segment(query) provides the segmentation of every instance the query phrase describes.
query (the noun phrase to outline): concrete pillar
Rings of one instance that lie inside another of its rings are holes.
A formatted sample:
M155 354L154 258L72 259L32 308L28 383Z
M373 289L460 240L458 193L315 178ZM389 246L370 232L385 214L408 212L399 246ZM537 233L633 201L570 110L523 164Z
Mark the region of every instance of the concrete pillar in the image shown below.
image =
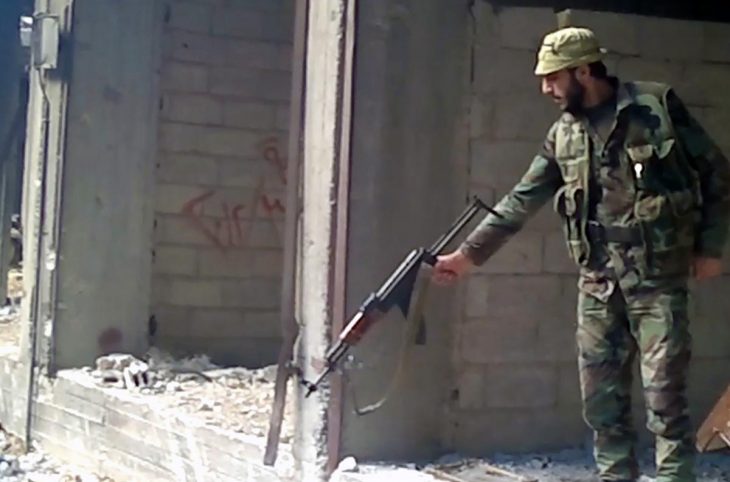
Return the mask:
M141 354L145 348L149 308L152 248L154 163L156 154L158 95L158 69L161 46L162 11L160 2L146 0L75 2L53 0L38 2L36 9L59 15L64 34L58 68L42 76L34 72L29 117L25 206L28 222L29 256L35 257L40 246L40 257L26 265L32 302L26 311L44 336L38 352L58 369L94 363L96 356L109 351L124 351ZM48 102L48 140L44 140L44 87Z
M369 0L359 2L356 51L354 109L347 270L347 315L351 315L369 292L374 292L409 251L418 246L429 247L466 205L466 137L463 123L468 82L468 2L405 0ZM377 401L387 388L395 371L402 344L403 318L396 312L374 327L353 353L361 366L351 371L346 385L340 456L354 455L361 460L429 457L440 452L443 415L449 393L451 335L458 312L453 291L431 287L426 313L427 337L425 346L408 342L409 359L398 386L381 410L365 416L353 415L353 388L361 405Z
M342 122L339 109L342 96L342 75L344 56L342 40L347 0L317 0L309 3L304 112L304 135L302 163L302 203L303 209L298 252L297 319L302 328L296 361L305 379L314 380L320 372L315 361L323 359L328 348L332 318L333 279L335 267L334 238L336 227L336 202L340 133ZM298 479L304 482L327 480L327 414L329 395L325 390L317 392L305 399L300 389L297 399L297 433L294 449L300 473Z

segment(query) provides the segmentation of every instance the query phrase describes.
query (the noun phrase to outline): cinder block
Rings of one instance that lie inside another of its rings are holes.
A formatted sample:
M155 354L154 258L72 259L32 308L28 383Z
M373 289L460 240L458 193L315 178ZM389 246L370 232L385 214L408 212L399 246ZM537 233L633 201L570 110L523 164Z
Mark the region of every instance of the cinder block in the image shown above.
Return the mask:
M189 200L197 198L204 190L198 187L182 185L162 184L158 184L156 191L156 212L161 213L175 214L180 213L182 208Z
M204 3L175 1L171 4L169 26L174 28L179 29L202 33L209 33L211 26L212 6Z
M203 280L194 280L172 279L163 296L163 301L169 304L179 306L202 307L220 307L225 306L224 301L224 295L226 286L219 282Z
M208 69L202 65L177 62L169 60L164 62L162 69L162 74L161 87L164 92L184 92L199 93L206 92L208 84Z
M288 67L281 53L280 46L274 43L258 41L235 39L229 39L227 45L227 66L231 67L235 67L263 69L280 69L284 70Z
M643 80L664 82L674 86L682 84L683 64L670 60L654 60L632 57L625 57L618 62L617 72L620 77L625 80Z
M557 362L570 362L577 359L577 352L575 336L577 325L577 316L576 312L577 300L577 278L564 276L560 278L563 287L560 296L554 299L550 315L543 318L538 326L538 342L550 360Z
M510 94L501 95L496 98L496 104L495 121L496 125L494 134L496 139L503 140L523 140L540 142L544 140L551 125L557 120L561 113L554 103L537 92L532 93Z
M204 137L208 128L200 126L167 122L160 123L159 146L162 151L169 152L195 152L200 138Z
M730 104L730 92L727 88L730 82L730 66L723 64L691 64L687 67L685 76L680 90L679 91L686 103L698 105L718 107L724 107Z
M539 346L537 342L537 317L508 319L502 318L493 321L490 316L490 321L470 321L459 327L460 339L457 357L467 363L483 364L496 363L514 363L547 361L547 357L538 350Z
M283 239L284 227L282 222L277 222L270 220L262 220L249 223L248 228L247 240L251 248L283 248Z
M563 449L567 446L574 446L584 442L587 435L585 427L580 416L580 407L555 407L553 408L506 409L494 409L477 413L468 412L460 415L454 430L455 450L468 456L481 456L485 453L497 452L502 453L515 452L520 453Z
M506 364L486 367L484 383L485 389L484 397L486 406L492 408L548 408L556 405L558 397L558 370L556 366L543 364L539 365L521 365Z
M580 25L593 29L600 43L609 50L616 53L631 55L639 55L639 42L638 37L639 25L644 19L634 15L622 14L597 11L579 10L572 10L571 18L573 25Z
M166 122L161 124L160 135L160 146L163 151L176 153L205 154L249 158L255 155L260 138L256 133L239 129L203 126Z
M221 6L216 8L214 17L216 20L213 25L213 31L215 35L279 42L291 42L293 35L293 9L289 8L272 11L257 10L246 5L236 6L237 7Z
M205 133L205 137L201 139L196 147L199 152L225 156L239 156L243 157L253 155L261 138L255 133L237 129L217 128L209 128Z
M458 373L457 383L456 387L459 393L458 404L459 409L464 410L476 410L481 409L484 405L485 398L484 394L486 389L484 367L480 366L467 365L461 368Z
M538 151L541 143L533 141L488 141L480 140L472 143L470 182L485 185L505 192L516 185L526 172Z
M229 101L224 104L223 109L224 122L226 126L257 129L264 130L268 130L276 127L277 106L270 104L247 102L241 102Z
M155 250L155 256L153 264L153 274L183 275L195 275L198 270L198 253L196 249L185 247L159 246Z
M191 330L191 336L197 338L218 338L222 337L247 338L274 338L280 335L280 327L278 313L272 311L260 312L244 310L195 310Z
M502 46L510 48L523 49L536 53L540 46L545 35L557 27L557 17L551 8L532 8L514 7L502 9L497 13L499 34Z
M218 159L218 167L220 175L220 185L227 187L235 187L260 188L263 183L268 183L269 177L267 174L264 163L259 160Z
M495 102L496 96L486 95L475 95L472 96L469 113L469 127L470 139L491 139L495 131Z
M224 307L233 308L271 309L278 309L280 297L280 280L276 279L262 279L264 278L227 282L222 284Z
M200 274L207 277L236 278L262 277L273 278L281 275L282 263L282 256L279 250L250 250L236 249L223 252L219 250L207 250L200 253Z
M702 22L703 35L703 51L702 59L708 61L730 63L730 28L727 24L716 22Z
M153 311L157 324L157 329L156 338L161 339L172 337L190 336L191 331L193 310L191 308L170 306L153 306ZM156 277L153 277L153 285L157 281Z
M218 178L218 164L216 159L208 157L180 154L167 154L163 153L158 156L157 181L168 184L192 184L215 185Z
M479 94L499 95L507 93L531 93L539 90L540 86L539 81L534 75L536 57L535 53L516 49L495 49L493 46L475 50L475 78L473 86L475 92Z
M479 318L486 317L488 313L487 293L489 289L490 281L487 276L477 274L469 277L466 281L465 311L467 318Z
M163 99L162 118L175 122L180 122L207 125L221 125L223 122L223 102L219 99L206 95L172 94L167 94Z
M156 225L154 232L154 238L155 246L159 246L168 243L179 245L204 246L210 246L210 241L200 230L195 227L190 218L180 214L174 215L157 213L155 217Z
M276 110L276 120L275 127L280 130L287 131L290 125L290 110L288 104L284 105L280 105Z
M727 107L709 107L702 109L700 116L700 122L712 139L716 143L720 146L730 146L730 133L727 128L730 124L730 109ZM730 157L730 151L725 150L725 155Z
M291 81L291 73L282 71L257 71L226 68L215 68L211 71L210 88L211 92L218 95L223 95L260 101L264 100L275 101L288 101L290 95Z
M577 406L581 404L581 397L579 375L577 361L569 362L558 364L558 404L562 406Z
M648 17L642 17L638 31L638 43L639 53L642 58L677 61L697 59L702 55L703 39L703 27L701 22L664 18Z
M544 247L544 265L543 269L545 273L560 274L573 274L579 272L576 263L570 259L567 246L565 240L565 235L560 231L557 232L545 234Z
M182 61L193 62L210 65L224 65L226 61L226 39L223 38L183 31L174 30L166 32L164 40L164 54L166 58ZM219 23L217 19L215 23Z
M542 234L528 231L522 231L514 236L490 259L485 264L480 267L479 272L490 274L536 274L542 272L542 262L543 243Z

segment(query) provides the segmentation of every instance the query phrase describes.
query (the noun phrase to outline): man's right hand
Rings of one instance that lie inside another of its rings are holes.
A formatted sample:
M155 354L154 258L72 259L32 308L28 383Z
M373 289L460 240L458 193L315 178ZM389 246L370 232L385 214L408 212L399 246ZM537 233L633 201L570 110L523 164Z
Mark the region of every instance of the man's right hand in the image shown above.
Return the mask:
M432 275L434 280L437 284L445 286L453 283L468 273L473 266L473 264L469 258L459 250L446 255L438 256Z

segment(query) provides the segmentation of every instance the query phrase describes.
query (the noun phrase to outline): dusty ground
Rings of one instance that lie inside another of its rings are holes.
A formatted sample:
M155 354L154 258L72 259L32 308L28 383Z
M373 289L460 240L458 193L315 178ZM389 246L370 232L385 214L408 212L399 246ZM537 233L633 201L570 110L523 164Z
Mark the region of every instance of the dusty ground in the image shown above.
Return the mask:
M366 465L358 467L354 471L342 472L337 479L343 482L386 482L397 480L420 482L436 482L448 479L428 474L428 469L436 469L460 481L467 482L520 482L520 479L489 474L485 468L485 464L505 470L522 478L523 481L532 480L539 482L598 482L590 453L586 448L550 453L539 453L516 456L512 455L496 455L487 459L465 459L455 455L449 455L435 462L421 465L413 464L397 467L390 465ZM730 453L714 453L700 455L697 465L698 482L730 482ZM653 482L652 475L654 471L651 451L645 451L641 460L643 475L639 482Z
M112 479L101 477L95 474L85 472L71 466L58 463L42 452L38 447L34 447L30 452L26 452L22 441L8 434L0 429L0 481L7 482L113 482Z

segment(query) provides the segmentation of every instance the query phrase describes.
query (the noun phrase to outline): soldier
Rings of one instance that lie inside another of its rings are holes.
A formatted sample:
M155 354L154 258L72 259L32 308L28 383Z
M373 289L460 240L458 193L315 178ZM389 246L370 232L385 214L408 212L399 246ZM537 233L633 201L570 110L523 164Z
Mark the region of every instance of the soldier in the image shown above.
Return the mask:
M688 313L688 282L692 276L700 280L720 275L730 213L730 164L670 86L654 82L625 82L608 75L602 61L606 54L589 28L566 27L546 35L538 52L535 73L541 80L542 92L553 99L562 111L523 177L495 207L502 217L488 215L455 252L440 257L433 272L436 283L450 284L483 263L505 244L550 197L561 219L568 253L579 269L578 326L576 336L584 420L594 433L594 457L602 481L635 481L640 476L635 453L635 434L631 419L631 364L638 354L649 428L656 438L656 482L694 482L694 448L686 392L687 372L691 352Z

